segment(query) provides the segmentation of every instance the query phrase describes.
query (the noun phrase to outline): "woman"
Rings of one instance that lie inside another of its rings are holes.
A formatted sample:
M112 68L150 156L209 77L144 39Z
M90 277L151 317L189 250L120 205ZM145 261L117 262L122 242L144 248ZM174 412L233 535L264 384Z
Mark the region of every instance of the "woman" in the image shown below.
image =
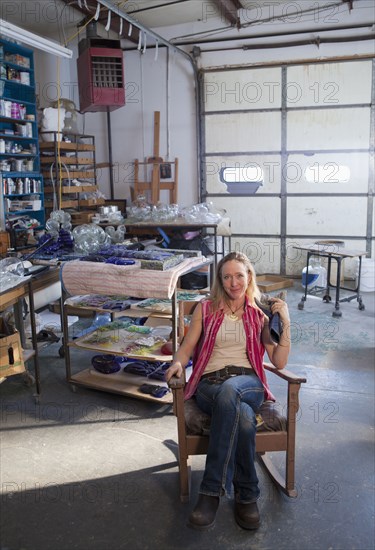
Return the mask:
M194 352L193 372L185 388L185 399L195 396L198 406L211 416L210 437L205 469L197 503L189 517L189 523L192 527L203 529L213 526L221 495L230 493L233 484L235 496L235 519L243 529L256 529L261 525L257 503L259 496L258 480L254 463L255 455L256 414L265 399L274 399L268 387L263 366L263 358L265 349L275 368L283 369L286 365L290 348L290 320L286 302L272 297L271 314L279 313L283 329L278 345L271 340L267 316L257 306L255 300L260 298L254 268L243 253L231 252L219 262L213 287L209 299L199 303L193 314L189 330L166 373L167 382L172 376L181 377L188 361Z

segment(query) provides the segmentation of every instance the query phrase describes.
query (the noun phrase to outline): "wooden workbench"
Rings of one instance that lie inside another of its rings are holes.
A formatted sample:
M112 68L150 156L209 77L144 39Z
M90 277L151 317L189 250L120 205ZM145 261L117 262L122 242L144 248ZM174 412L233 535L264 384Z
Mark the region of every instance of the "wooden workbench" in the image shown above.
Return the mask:
M40 374L35 317L34 299L33 297L35 292L46 288L59 281L60 268L56 267L52 267L42 272L27 278L25 281L16 286L6 290L0 293L0 313L4 312L8 307L13 307L14 311L16 327L20 334L22 347L25 347L25 334L22 310L22 300L27 297L29 301L31 333L31 337L33 349L25 349L23 353L25 363L33 357L34 363L34 367L36 390L36 399L39 400L40 392Z

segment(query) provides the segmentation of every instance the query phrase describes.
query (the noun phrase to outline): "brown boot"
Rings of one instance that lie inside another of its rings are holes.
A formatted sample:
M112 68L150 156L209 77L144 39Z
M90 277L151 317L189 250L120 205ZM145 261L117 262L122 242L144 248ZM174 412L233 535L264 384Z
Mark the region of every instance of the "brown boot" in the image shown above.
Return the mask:
M246 504L235 502L235 519L238 524L244 529L252 530L257 529L260 525L260 517L258 507L256 502L252 503Z
M214 525L215 521L216 513L219 506L220 498L218 497L201 494L200 493L197 503L195 507L189 516L189 525L197 529L206 529Z

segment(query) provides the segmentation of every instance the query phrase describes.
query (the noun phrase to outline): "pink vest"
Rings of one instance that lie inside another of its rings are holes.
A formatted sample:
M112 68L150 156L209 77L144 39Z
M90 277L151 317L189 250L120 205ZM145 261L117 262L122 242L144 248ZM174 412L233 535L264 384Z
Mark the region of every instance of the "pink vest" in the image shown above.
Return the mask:
M186 384L184 393L185 399L191 398L195 392L201 377L211 356L218 331L224 319L224 313L223 309L219 310L213 314L210 310L211 303L208 299L202 302L203 328L202 336L194 353L193 360L193 372L187 384ZM262 312L252 306L246 297L246 303L242 319L246 336L248 358L255 372L263 384L265 392L265 400L271 400L276 401L268 386L265 371L263 365L263 360L265 349L261 339L261 334L264 324L264 317Z

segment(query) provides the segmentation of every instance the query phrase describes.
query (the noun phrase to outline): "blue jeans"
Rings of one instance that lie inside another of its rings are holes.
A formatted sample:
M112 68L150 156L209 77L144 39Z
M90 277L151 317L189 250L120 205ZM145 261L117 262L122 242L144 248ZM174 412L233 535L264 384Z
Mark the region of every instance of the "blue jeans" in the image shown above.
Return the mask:
M233 484L237 502L251 503L256 501L259 497L258 479L254 463L255 457L256 414L264 399L264 388L258 376L254 373L249 375L241 375L232 377L220 383L212 383L205 378L200 381L195 395L198 406L211 417L209 444L204 474L199 493L214 496L219 496L225 493L229 495Z

